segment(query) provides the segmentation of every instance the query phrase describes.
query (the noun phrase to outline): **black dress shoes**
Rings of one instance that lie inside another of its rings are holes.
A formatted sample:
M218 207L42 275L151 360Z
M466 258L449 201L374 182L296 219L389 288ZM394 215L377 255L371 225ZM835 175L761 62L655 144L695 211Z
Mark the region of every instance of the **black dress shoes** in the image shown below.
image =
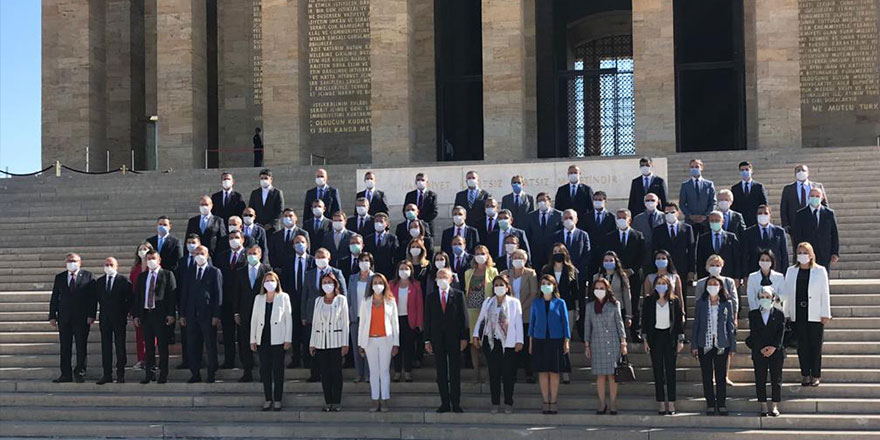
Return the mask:
M67 383L72 382L72 377L68 376L64 376L62 375L52 381L54 383Z
M441 405L443 406L438 407L436 411L436 413L447 413L451 411L450 407L446 405Z
M187 383L191 384L194 383L198 383L202 381L202 378L198 375L192 375L187 381Z
M104 376L96 382L97 385L101 385L112 382L112 377L106 376Z

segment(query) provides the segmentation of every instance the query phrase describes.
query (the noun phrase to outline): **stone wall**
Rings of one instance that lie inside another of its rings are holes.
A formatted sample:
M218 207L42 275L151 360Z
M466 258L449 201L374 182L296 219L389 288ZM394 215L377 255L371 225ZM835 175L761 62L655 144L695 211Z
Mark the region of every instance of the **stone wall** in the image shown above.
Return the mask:
M635 128L636 150L640 154L672 153L676 151L675 89L673 13L673 2L669 0L634 0L633 5L633 27L634 93L636 124Z

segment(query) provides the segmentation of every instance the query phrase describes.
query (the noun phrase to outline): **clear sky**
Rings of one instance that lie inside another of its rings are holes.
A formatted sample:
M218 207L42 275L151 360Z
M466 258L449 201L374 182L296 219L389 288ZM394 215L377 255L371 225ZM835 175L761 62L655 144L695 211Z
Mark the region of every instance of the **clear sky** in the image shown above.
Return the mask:
M41 0L0 0L0 169L20 173L26 173L38 170L40 166L41 134Z

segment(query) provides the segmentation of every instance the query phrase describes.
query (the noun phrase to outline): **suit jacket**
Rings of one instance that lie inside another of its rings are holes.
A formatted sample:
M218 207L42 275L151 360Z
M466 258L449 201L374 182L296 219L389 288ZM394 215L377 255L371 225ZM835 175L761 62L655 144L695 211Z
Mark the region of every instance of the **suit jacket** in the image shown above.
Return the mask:
M255 240L250 236L244 236L244 240L240 249L241 252L246 258L247 250L248 249L256 244ZM228 240L224 240L219 243L215 252L215 256L222 254L231 250L231 247Z
M358 264L358 257L354 255L349 254L348 256L338 259L336 267L341 270L346 279L350 279L352 274L357 274L360 270ZM353 317L352 319L357 319Z
M213 203L212 214L223 219L224 223L228 222L229 217L234 216L241 216L246 207L241 193L231 190L229 196L227 196L226 204L224 205L223 195L224 191L221 190L211 195L211 199Z
M552 241L555 233L562 227L562 213L555 209L551 208L546 213L547 219L546 225L542 227L541 222L541 210L532 211L527 217L524 228L531 247L531 264L535 269L539 270L548 262L549 254L555 242ZM524 313L524 317L529 316Z
M80 269L77 273L73 291L69 287L69 272L65 270L55 276L50 302L49 319L66 322L72 319L85 321L87 317L96 318L94 290L93 284L94 278L91 272Z
M388 208L384 191L374 189L372 192L372 196L369 200L370 203L368 213L369 215L373 215L380 212L388 213ZM362 197L366 197L366 190L356 193L356 200Z
M596 215L593 211L579 221L578 226L582 229L587 231L596 249L592 254L588 269L588 273L595 273L601 264L602 258L602 240L611 232L617 230L615 214L610 213L606 208L600 215L600 221L596 223Z
M674 239L669 234L669 226L665 221L662 225L655 227L653 231L653 249L652 253L662 249L670 253L674 267L684 280L688 272L694 272L694 264L696 256L696 244L691 225L678 222L678 231Z
M721 274L726 277L737 279L745 278L748 274L743 274L740 268L741 261L740 244L737 236L729 232L721 230L719 233L721 237L721 245L719 250L715 251L713 242L714 232L708 232L700 235L697 243L695 265L698 278L709 276L705 266L708 259L711 255L716 254L723 258L724 264Z
M148 238L147 240L155 250L157 249L161 258L161 267L172 272L176 270L180 259L184 257L184 249L182 243L175 237L170 234L167 234L163 242L162 250L158 250L158 236L156 235Z
M744 274L754 272L759 270L759 254L764 250L769 249L774 253L775 259L775 266L779 271L788 266L789 259L785 233L781 227L774 225L767 225L767 233L768 237L766 240L762 237L760 225L756 225L748 228L743 232L740 244L742 259L742 270Z
M118 324L125 325L127 318L132 306L133 298L132 285L128 278L118 273L114 278L110 291L107 290L107 276L105 275L97 279L92 286L94 290L93 297L96 298L100 312L99 319L102 325Z
M479 224L475 228L477 229L479 242L475 244L482 244L488 246L488 240L489 236L493 234L497 234L499 228L497 214L492 220L492 229L493 230L489 231L488 224L489 218L484 215ZM470 225L470 223L466 221L466 224Z
M530 212L536 209L533 195L528 194L523 191L520 194L520 204L516 206L513 192L502 197L501 209L507 209L511 212L515 221L520 222L524 222Z
M637 273L644 263L644 256L646 252L645 241L641 233L630 227L627 236L626 244L621 243L620 236L620 230L613 231L605 235L603 242L603 251L596 253L604 257L604 253L610 250L616 252L621 261L621 263L625 269L631 269Z
M438 210L437 195L433 191L426 189L420 206L418 202L418 190L413 190L407 193L404 201L403 208L404 210L407 204L416 204L419 209L418 219L425 221L429 226L431 234L434 235L434 221L438 215Z
M560 296L565 302L568 311L583 311L583 305L585 302L585 293L583 289L585 285L578 280L583 279L587 279L585 274L578 273L571 276L567 268L563 265L563 270L558 285L558 289ZM552 264L547 264L541 271L541 275L548 275L555 276ZM533 301L533 306L536 304Z
M155 289L155 310L161 313L165 316L176 316L177 306L177 281L174 273L159 267L157 274ZM148 270L143 272L139 275L135 285L135 294L132 305L132 316L140 318L144 315L145 305L148 291L146 282L150 271Z
M820 208L818 225L815 215L809 206L798 211L792 237L795 245L802 242L808 242L813 246L817 263L828 269L832 255L839 255L839 237L835 213L832 209L824 207Z
M213 262L214 266L221 271L223 280L222 291L225 296L220 296L224 309L231 310L234 306L234 294L237 282L236 275L237 270L248 265L247 260L247 254L245 250L241 249L237 258L234 264L230 264L231 262L232 250L227 250L217 256Z
M336 246L334 238L335 232L331 229L325 233L320 247L328 249L331 253L330 264L335 267L339 267L337 265L340 259L350 257L350 247L349 249L350 239L354 234L351 230L343 229L340 234L339 246Z
M480 226L485 221L485 200L491 196L488 192L480 188L477 191L473 204L468 204L468 195L469 189L457 192L455 197L453 206L461 206L465 208L467 213L466 224L476 228L481 231Z
M650 346L654 345L654 339L659 331L656 329L657 307L657 302L653 295L648 297L643 298L641 313L641 324L642 333ZM682 310L681 301L678 297L668 302L668 308L670 316L670 320L672 336L676 337L684 334L685 319Z
M466 224L461 225L463 238L466 240L465 245L465 251L470 254L475 246L480 243L480 237L477 229ZM446 252L448 255L453 256L452 246L451 242L454 237L456 226L449 227L442 232L441 243L441 251Z
M531 249L529 245L529 242L524 230L511 226L510 226L507 232L503 233L500 228L497 228L495 232L484 239L484 243L489 250L493 258L497 261L499 261L506 258L506 253L503 248L503 243L502 236L506 238L507 236L512 235L518 237L519 241L518 249L521 249L525 251L527 255L527 263L531 261ZM499 252L499 247L501 248Z
M313 321L314 306L317 298L325 296L320 284L320 279L323 275L319 276L320 270L316 267L306 272L301 299L301 319L309 322ZM326 273L333 273L336 277L339 283L340 294L347 297L347 280L339 269L328 266L323 272ZM346 317L348 316L346 310Z
M553 206L560 211L564 211L567 209L573 209L578 212L579 218L583 218L586 214L593 211L592 201L593 195L593 191L591 187L583 183L579 183L577 187L575 197L572 199L571 195L570 184L566 183L558 188Z
M187 271L186 277L182 282L179 315L189 320L203 322L207 322L214 318L221 318L221 307L224 301L224 276L218 268L206 264L203 270L204 272L201 279L197 279L198 267L191 271ZM228 277L234 280L233 276Z
M644 196L648 193L653 193L658 196L658 209L662 210L667 201L667 183L663 178L652 174L647 192L645 189L644 182L644 176L638 176L632 180L631 185L628 202L628 208L631 212L632 216L634 217L646 211L644 204Z
M461 262L457 271L455 262L456 258L455 254L450 254L450 269L455 273L457 280L462 287L464 286L465 274L470 267L473 260L473 255L466 252L461 255Z
M524 268L521 276L519 293L511 290L511 296L517 297L520 301L522 306L524 324L530 323L530 314L526 311L530 310L532 302L542 295L539 290L539 284L536 270L529 268ZM513 289L513 269L507 269L500 274L507 275L511 281L511 289Z
M306 288L306 280L305 275L301 276L302 284L297 289L296 280L297 274L295 265L297 257L293 256L285 261L281 269L280 278L282 289L290 295L294 319L300 319L301 313L302 298ZM305 261L305 272L306 274L315 268L315 264L314 257L304 253Z
M769 205L767 197L767 192L762 183L752 180L750 185L748 195L745 194L742 181L733 185L730 189L733 194L734 199L730 209L742 214L746 227L749 227L757 224L757 210L759 205Z
M404 220L396 225L395 229L395 233L401 246L404 247L409 244L412 237L409 232L410 220ZM430 240L431 236L428 224L420 219L415 221L419 221L424 232L424 238L426 241L426 248L429 240L432 246L434 241ZM429 246L429 251L432 251Z
M309 235L310 253L314 254L322 245L324 241L324 237L331 229L332 225L332 221L325 217L320 219L320 223L316 228L314 217L308 220L303 222L303 228Z
M445 312L441 303L441 292L436 288L427 298L425 303L424 326L424 339L426 343L431 343L435 346L442 346L448 351L455 352L460 350L460 341L469 341L468 314L463 291L451 288L448 291Z
M765 359L760 350L768 346L772 346L784 356L784 352L785 348L783 342L785 327L785 318L782 311L774 307L770 309L770 313L766 324L764 323L761 310L758 309L750 311L748 315L750 332L749 337L752 345L751 350L753 359Z
M223 220L219 217L212 215L208 218L204 232L201 228L201 215L189 218L186 235L193 233L199 235L201 243L209 250L209 255L213 257L219 246L225 239L227 235L227 229Z
M639 214L634 217L631 223L631 227L641 233L645 243L645 252L643 262L643 267L647 270L652 267L654 246L653 243L653 231L657 226L661 226L665 223L664 214L660 211L656 211L652 222L650 213L644 212Z
M310 233L296 225L291 232L289 240L285 241L287 228L282 228L273 232L269 241L269 245L270 265L274 268L281 268L296 254L293 245L293 240L298 234L307 238L307 244L311 242Z
M355 232L361 236L365 237L374 231L374 221L373 217L368 213L364 218L362 223L363 223L361 228L358 228L358 223L359 217L356 215L352 217L347 218L345 226L347 230Z
M254 243L260 247L262 252L262 262L267 264L270 260L269 246L267 232L263 227L257 224L255 224L249 227L242 225L242 232L246 238L249 237L253 239Z
M231 298L233 302L233 312L241 316L243 322L247 322L251 321L254 299L261 291L264 275L272 270L271 266L264 264L257 265L257 274L252 287L250 283L249 265L238 268L235 274L235 282ZM246 328L243 323L242 328Z
M780 205L781 226L791 233L791 228L793 228L796 221L797 211L809 205L809 192L811 188L816 187L822 189L824 194L824 187L821 183L809 181L805 182L808 186L805 189L806 199L801 202L799 193L799 182L795 181L783 187ZM826 192L826 197L822 202L822 206L828 206Z
M266 228L268 230L281 228L279 220L285 206L283 192L274 186L269 189L265 203L263 203L262 194L262 188L258 188L252 191L247 205L255 210L256 217L255 221Z
M333 214L334 213L341 210L342 204L340 193L338 189L328 185L325 186L322 199L325 206L324 217L331 219ZM311 210L313 202L318 199L318 191L316 187L311 187L306 193L304 201L304 206L302 218L303 225L304 224L313 217Z
M831 318L830 293L830 287L827 269L820 265L816 265L809 269L810 273L807 289L808 301L808 315L807 320L810 322L820 322L822 317ZM792 322L797 322L797 315L796 311L797 299L797 281L799 269L798 265L788 266L788 268L785 273L784 290L785 297L783 303L785 314Z
M388 231L385 231L382 235L377 246L377 234L374 233L366 237L364 246L366 251L372 254L374 258L374 271L386 276L390 280L396 272L396 265L399 255L399 243L397 237Z
M688 216L693 215L707 215L715 209L717 200L714 184L712 181L701 177L698 182L698 189L694 187L694 179L692 178L682 182L679 197L679 204L683 214L686 216L686 222L691 223Z
M741 236L746 227L743 214L732 209L730 209L725 213L722 211L723 218L722 229L726 231L735 234L739 239Z
M572 228L572 234L571 243L566 246L569 252L572 262L581 274L585 275L589 273L588 269L590 265L593 248L591 237L584 231L577 228ZM556 243L566 243L565 238L566 229L562 228L553 235L551 247ZM575 309L569 306L570 311Z

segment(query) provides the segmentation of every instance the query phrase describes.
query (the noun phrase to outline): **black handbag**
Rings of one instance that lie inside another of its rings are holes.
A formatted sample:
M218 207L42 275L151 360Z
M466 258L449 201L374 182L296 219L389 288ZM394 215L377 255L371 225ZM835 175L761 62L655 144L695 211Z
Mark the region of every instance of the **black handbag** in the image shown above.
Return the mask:
M621 355L614 372L615 381L619 383L626 382L632 382L636 381L634 369L631 364L630 364L626 355Z
M786 319L785 328L783 338L783 347L795 349L798 347L798 342L796 332L796 323Z

